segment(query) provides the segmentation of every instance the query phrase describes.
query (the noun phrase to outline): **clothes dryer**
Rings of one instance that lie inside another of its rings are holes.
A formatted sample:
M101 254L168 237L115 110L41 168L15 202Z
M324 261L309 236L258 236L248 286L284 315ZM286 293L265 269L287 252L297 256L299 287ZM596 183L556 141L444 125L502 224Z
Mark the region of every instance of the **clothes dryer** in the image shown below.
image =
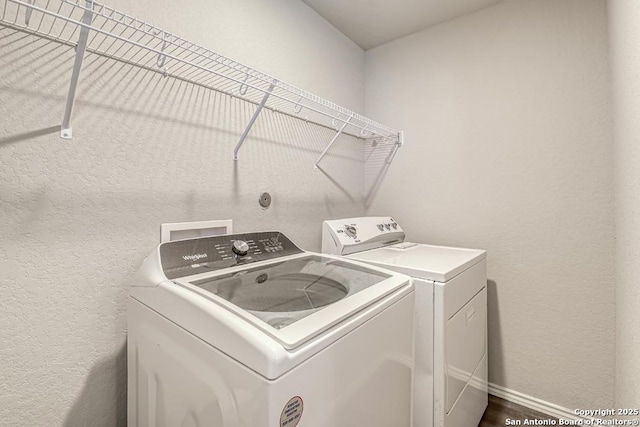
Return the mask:
M413 322L414 288L407 276L355 261L302 251L280 232L259 232L180 240L160 244L144 262L131 289L128 306L128 426L307 427L409 427L411 422L411 387L413 363Z
M365 217L324 221L322 232L322 251L394 270L411 276L416 289L415 317L416 321L414 387L414 427L477 427L488 403L487 382L487 320L486 251L405 242L405 232L392 217Z

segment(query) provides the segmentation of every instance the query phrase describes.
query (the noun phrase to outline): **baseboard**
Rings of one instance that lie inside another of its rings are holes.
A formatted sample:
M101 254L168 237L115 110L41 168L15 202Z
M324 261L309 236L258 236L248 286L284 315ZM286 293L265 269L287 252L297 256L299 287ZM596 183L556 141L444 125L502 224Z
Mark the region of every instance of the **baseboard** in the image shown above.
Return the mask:
M489 393L495 396L503 399L526 407L551 416L558 418L574 420L582 420L586 418L574 414L576 411L533 397L524 394L495 384L489 383L488 388Z

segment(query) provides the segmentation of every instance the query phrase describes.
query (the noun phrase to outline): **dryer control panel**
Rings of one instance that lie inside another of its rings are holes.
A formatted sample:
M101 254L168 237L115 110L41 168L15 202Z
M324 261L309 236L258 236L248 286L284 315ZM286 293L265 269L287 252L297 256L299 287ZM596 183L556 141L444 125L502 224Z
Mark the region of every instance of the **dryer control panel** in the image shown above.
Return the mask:
M304 252L281 232L259 232L253 233L234 234L169 242L161 244L159 248L162 269L167 279L172 279L235 266L297 254Z
M358 218L352 218L324 221L322 233L322 252L337 255L346 255L362 251L404 242L405 234L399 224L391 217L360 217Z

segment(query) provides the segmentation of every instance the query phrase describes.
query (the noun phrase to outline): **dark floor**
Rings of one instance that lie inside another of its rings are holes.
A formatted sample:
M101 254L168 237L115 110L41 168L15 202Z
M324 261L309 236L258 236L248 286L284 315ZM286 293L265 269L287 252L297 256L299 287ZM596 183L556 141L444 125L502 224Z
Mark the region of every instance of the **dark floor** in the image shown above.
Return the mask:
M532 420L536 419L541 420L557 419L548 415L536 411L491 395L489 395L489 404L481 421L478 427L503 427L507 425L507 419L514 420L519 420L523 422L525 419ZM516 425L514 422L509 425Z

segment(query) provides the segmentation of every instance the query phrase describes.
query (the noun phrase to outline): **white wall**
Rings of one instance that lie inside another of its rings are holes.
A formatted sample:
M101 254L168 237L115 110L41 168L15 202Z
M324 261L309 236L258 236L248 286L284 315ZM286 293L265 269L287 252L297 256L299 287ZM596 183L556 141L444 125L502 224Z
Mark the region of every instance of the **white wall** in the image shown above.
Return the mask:
M238 163L231 161L232 149L255 107L209 91L92 55L85 61L73 120L74 140L61 140L58 136L74 51L0 26L0 219L0 412L0 424L15 426L102 426L125 425L126 385L126 291L137 267L157 243L160 222L233 218L236 230L280 229L306 249L320 250L320 222L327 217L362 215L362 145L345 139L323 162L324 174L311 166L333 133L278 115L263 113L241 151ZM355 110L364 110L364 52L302 3L288 0L186 1L111 1L113 6ZM257 198L262 191L271 191L274 202L269 210L260 209Z
M370 208L369 214L393 214L408 232L409 240L488 249L489 287L489 352L490 382L572 409L579 407L598 408L614 404L615 313L613 185L606 5L603 0L512 0L426 30L366 52L367 115L405 130L406 145L400 150Z
M640 169L640 58L637 53L640 42L640 3L632 0L610 0L608 4L613 87L616 202L616 263L617 285L616 291L617 321L616 406L623 408L637 406L640 401L640 312L637 305L640 300L640 262Z

